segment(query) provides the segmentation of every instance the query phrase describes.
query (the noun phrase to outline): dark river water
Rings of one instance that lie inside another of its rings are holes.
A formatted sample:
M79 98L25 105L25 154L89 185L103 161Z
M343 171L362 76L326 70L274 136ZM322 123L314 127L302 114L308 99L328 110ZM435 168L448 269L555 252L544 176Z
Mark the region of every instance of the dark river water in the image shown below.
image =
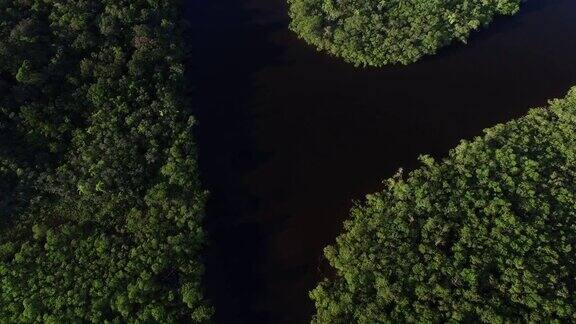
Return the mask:
M330 273L322 254L323 247L335 240L354 200L360 200L367 194L383 188L382 181L395 173L398 168L413 169L420 153L442 157L462 139L471 139L487 127L522 115L531 107L545 104L548 98L562 96L576 81L576 0L530 0L516 18L500 18L487 30L474 34L468 45L456 45L409 67L357 68L317 52L297 39L287 28L288 21L286 0L185 0L186 16L190 24L188 39L191 50L189 70L198 125L197 136L203 182L211 193L206 224L211 239L206 253L207 293L216 309L216 321L222 323L303 323L309 321L314 309L307 293L321 278Z

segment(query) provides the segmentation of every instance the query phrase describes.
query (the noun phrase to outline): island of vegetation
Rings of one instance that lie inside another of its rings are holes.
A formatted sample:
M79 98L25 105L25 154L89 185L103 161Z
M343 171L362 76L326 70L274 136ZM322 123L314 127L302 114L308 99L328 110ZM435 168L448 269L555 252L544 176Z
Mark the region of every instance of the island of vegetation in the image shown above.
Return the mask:
M518 12L521 0L490 0L486 1L472 0L399 0L378 1L372 0L288 0L290 5L291 29L307 42L322 50L342 58L349 62L363 66L381 66L391 64L411 64L426 55L434 54L441 48L456 40L466 42L470 32L489 24L496 15L511 15Z
M576 317L576 126L576 88L565 99L551 101L549 107L531 110L526 117L486 130L484 136L470 142L464 141L440 163L427 156L421 158L423 166L406 176L400 172L387 182L386 189L353 208L350 220L345 223L346 232L338 238L336 244L326 249L326 257L336 269L336 274L319 285L311 294L317 308L314 323L393 323L416 322L426 323L467 322L503 323L516 322L573 322Z
M48 323L199 322L209 319L212 310L203 297L200 281L203 271L199 255L205 237L201 224L206 194L199 185L189 103L184 99L185 88L179 2L175 0L160 1L138 0L123 1L115 0L20 0L0 2L0 224L0 321L15 323L44 322Z

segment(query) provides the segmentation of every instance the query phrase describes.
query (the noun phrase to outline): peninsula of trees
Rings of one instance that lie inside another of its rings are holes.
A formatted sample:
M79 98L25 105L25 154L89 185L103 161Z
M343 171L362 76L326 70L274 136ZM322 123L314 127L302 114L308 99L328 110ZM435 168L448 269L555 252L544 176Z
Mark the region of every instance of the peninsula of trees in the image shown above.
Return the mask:
M426 55L434 54L441 48L457 40L465 42L472 31L489 24L496 15L511 15L518 12L521 0L389 0L382 1L367 0L288 0L290 8L291 29L307 42L315 46L320 50L328 52L356 65L367 66L381 66L391 64L411 64Z
M0 1L0 189L0 319L15 323L118 322L186 322L207 320L212 312L203 297L200 281L204 269L198 256L204 240L201 222L206 195L199 184L191 129L194 123L183 95L185 88L179 2L175 0L160 1L144 0L121 1L117 0L28 0L24 1Z
M382 192L368 196L367 201L353 208L351 218L345 225L346 232L338 238L336 245L326 248L326 256L337 271L334 278L325 280L311 294L318 309L313 321L320 323L484 322L489 323L522 322L573 322L576 317L575 285L576 257L576 87L565 99L551 101L550 107L531 110L526 117L486 130L485 135L470 142L464 141L439 163L426 156L421 158L423 166L407 175L398 174L387 182L387 188Z

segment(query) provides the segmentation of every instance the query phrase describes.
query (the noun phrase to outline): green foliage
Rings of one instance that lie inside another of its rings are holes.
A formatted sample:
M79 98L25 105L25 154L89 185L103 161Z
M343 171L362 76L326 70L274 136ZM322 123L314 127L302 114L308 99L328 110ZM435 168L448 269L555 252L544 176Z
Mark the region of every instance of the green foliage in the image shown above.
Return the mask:
M335 276L322 282L311 294L318 310L313 321L320 323L484 322L489 323L532 322L574 322L576 318L576 296L575 285L576 261L576 87L565 99L552 101L549 108L534 109L523 118L486 130L484 135L471 142L463 141L445 160L438 162L427 156L421 158L423 166L406 176L401 173L388 181L386 190L368 197L366 202L353 208L351 219L345 223L346 232L337 239L336 245L326 248L326 256L337 271Z
M307 42L322 50L343 58L347 61L359 65L379 66L398 63L407 64L415 62L425 55L435 54L438 50L456 40L465 42L471 31L489 24L495 15L510 15L518 12L521 0L346 0L288 0L290 5L291 29Z
M18 82L27 83L33 83L37 80L37 76L35 74L32 70L32 68L30 65L29 61L25 60L20 67L15 77Z
M187 110L188 104L184 98L183 54L178 1L122 0L40 0L0 1L0 195L0 319L7 322L203 322L210 318L212 310L204 299L200 283L203 270L199 255L205 238L201 225L206 195L198 182L195 147L192 135L193 119Z

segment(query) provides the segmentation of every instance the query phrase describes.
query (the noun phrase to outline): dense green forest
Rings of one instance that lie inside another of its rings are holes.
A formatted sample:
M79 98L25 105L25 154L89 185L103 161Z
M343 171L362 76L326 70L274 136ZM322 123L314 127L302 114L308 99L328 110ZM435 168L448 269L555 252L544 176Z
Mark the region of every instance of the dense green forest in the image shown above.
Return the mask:
M575 284L576 256L576 87L565 99L552 101L549 107L532 110L523 118L486 130L485 135L470 142L464 141L439 163L426 156L421 158L423 166L406 176L400 172L387 182L387 188L382 192L368 196L367 200L353 208L351 218L345 225L346 232L338 238L336 245L326 248L326 256L337 271L334 277L323 282L311 293L318 309L314 321L318 323L475 322L499 323L510 322L573 322L576 318Z
M170 323L211 322L214 310L203 294L201 253L206 235L202 227L207 194L199 180L191 107L194 103L184 76L185 55L181 0L0 0L0 323ZM551 101L548 107L533 109L524 117L486 130L483 136L459 144L442 162L423 155L421 167L405 175L401 170L386 182L385 189L356 204L341 236L325 253L335 271L309 294L316 305L315 323L487 322L576 322L576 87L565 98ZM412 63L457 40L465 42L471 32L489 24L495 16L516 14L522 0L289 0L292 29L310 44L359 66ZM233 224L221 230L221 236L253 234L255 242L214 254L227 257L214 277L224 283L220 289L241 288L222 298L237 315L273 318L273 314L254 291L276 285L284 295L291 278L310 274L308 261L288 269L268 255L278 225L242 216L257 205L276 204L258 197L231 197ZM223 112L211 118L244 118L233 109L254 113L252 93L253 71L268 69L267 56L246 57L247 51L207 74L219 94L227 91ZM235 163L250 165L241 159L260 159L249 143L227 155L212 155L229 167L236 173ZM231 123L222 123L229 133L219 141L222 151L230 149L229 137L244 135ZM221 35L230 30L210 27L205 30L220 50ZM246 39L233 34L234 46L246 46ZM236 28L244 33L261 33L243 25ZM246 188L271 188L256 181ZM226 18L253 22L242 15ZM223 84L213 75L231 77ZM225 175L217 180L234 187ZM275 95L273 86L259 91ZM231 239L222 246L228 248L238 241ZM246 187L231 188L232 196ZM232 91L242 81L250 84ZM269 40L268 31L257 38ZM230 67L243 64L239 73ZM278 91L283 101L287 92ZM214 92L203 96L212 100Z
M405 64L413 63L425 55L434 54L441 48L456 40L465 42L471 32L489 24L496 15L510 15L518 12L521 0L395 0L386 1L364 0L288 0L290 5L291 29L307 42L314 45L319 49L340 57L357 65L379 66L398 63Z
M0 201L0 319L7 322L155 322L202 321L209 318L212 311L204 299L200 283L203 268L198 255L205 239L201 224L206 194L199 185L191 128L194 124L184 92L183 44L179 0L5 0L0 2Z

